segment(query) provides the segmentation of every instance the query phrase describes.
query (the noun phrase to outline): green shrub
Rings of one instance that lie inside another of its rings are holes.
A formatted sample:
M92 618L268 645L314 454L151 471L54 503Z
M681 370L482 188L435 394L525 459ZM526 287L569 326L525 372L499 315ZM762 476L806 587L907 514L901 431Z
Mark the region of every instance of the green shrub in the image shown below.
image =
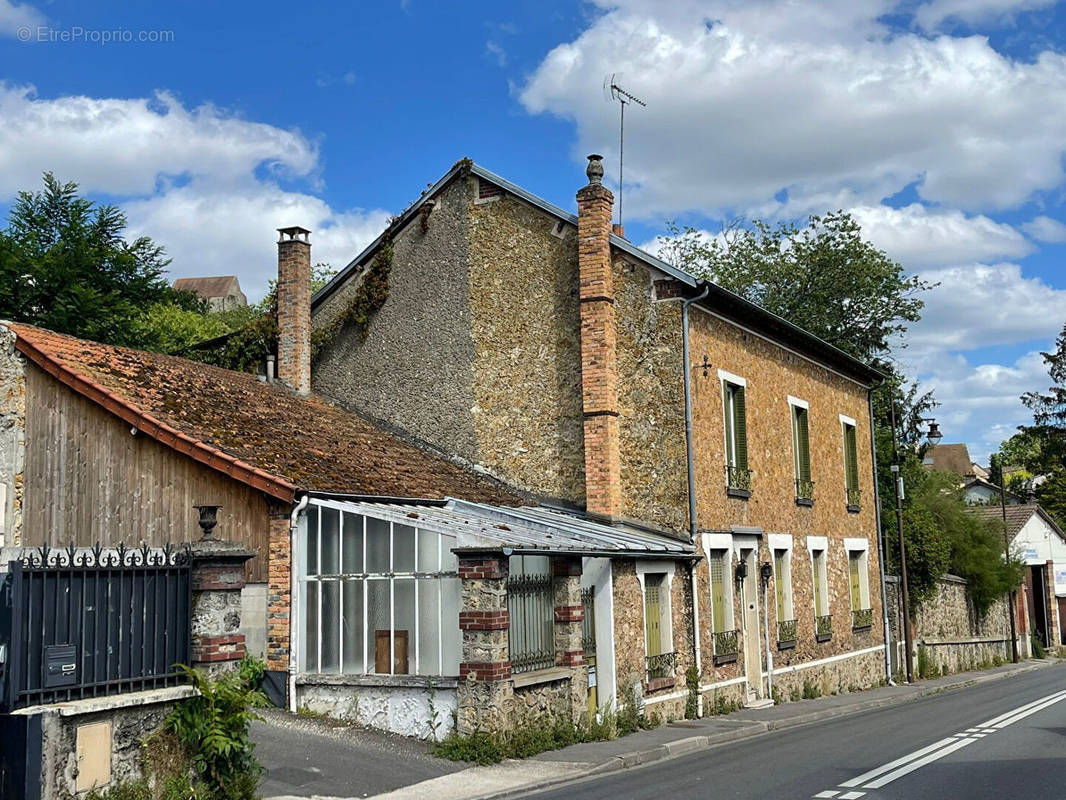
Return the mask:
M803 684L802 693L802 699L816 699L822 696L821 688L816 684L809 681L810 680L805 680Z
M248 736L250 723L259 717L251 709L267 705L267 700L257 687L263 673L247 658L237 673L224 673L216 680L212 680L202 673L183 665L178 666L200 694L179 702L166 721L166 730L171 731L192 757L198 781L203 784L204 797L214 800L254 800L262 768L253 755L254 746Z
M1032 656L1033 658L1042 659L1047 655L1046 650L1042 642L1036 632L1030 633Z

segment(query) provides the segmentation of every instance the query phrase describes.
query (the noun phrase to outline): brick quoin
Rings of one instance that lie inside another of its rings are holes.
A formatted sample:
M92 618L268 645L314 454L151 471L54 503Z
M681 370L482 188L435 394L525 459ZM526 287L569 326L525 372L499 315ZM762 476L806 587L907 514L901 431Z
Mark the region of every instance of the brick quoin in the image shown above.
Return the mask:
M244 658L246 652L245 643L245 638L243 634L233 634L231 635L207 636L199 636L194 638L191 650L192 661L210 663L238 660Z
M267 647L266 657L268 670L284 671L289 669L290 639L290 561L289 516L280 511L271 516L269 534L268 607Z
M621 494L618 415L618 382L616 356L616 326L610 244L613 195L602 183L603 168L600 156L590 156L587 174L590 183L577 192L578 216L578 249L581 349L586 498L586 507L589 512L617 517L621 508Z
M573 605L569 606L556 606L554 611L556 623L581 622L584 620L584 607L581 605Z
M474 680L486 682L508 681L511 677L511 665L509 661L501 662L465 662L460 665L460 677L464 680Z
M576 558L557 557L552 559L552 565L553 575L557 577L580 577L582 574L582 564L580 559Z
M509 610L480 611L462 611L459 615L459 630L476 630L487 631L508 629L510 624Z
M573 651L564 651L558 654L556 663L560 666L574 667L585 665L584 650L575 650Z
M243 565L239 568L215 566L205 566L195 571L193 577L193 591L241 590L245 585L245 577Z
M671 279L662 279L654 281L655 297L656 300L665 300L676 299L684 296L685 292L685 286L679 281Z
M496 557L460 558L458 571L460 579L501 579L506 577L507 572L505 562L500 558Z

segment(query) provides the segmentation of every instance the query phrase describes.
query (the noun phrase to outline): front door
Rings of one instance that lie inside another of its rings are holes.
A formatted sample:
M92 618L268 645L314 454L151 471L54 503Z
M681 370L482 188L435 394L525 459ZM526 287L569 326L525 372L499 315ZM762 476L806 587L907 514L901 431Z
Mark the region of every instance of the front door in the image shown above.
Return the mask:
M761 653L760 623L758 601L758 569L755 549L741 549L740 558L746 563L747 573L741 588L743 619L744 651L744 665L747 682L747 694L749 702L762 698Z

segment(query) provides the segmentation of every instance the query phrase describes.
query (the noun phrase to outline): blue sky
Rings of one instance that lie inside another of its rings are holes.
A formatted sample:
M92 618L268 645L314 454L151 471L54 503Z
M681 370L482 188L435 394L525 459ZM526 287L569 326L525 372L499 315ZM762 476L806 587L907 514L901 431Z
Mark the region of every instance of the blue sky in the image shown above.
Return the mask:
M617 108L601 96L608 72L649 103L627 116L626 227L630 240L650 246L672 218L714 235L728 218L800 219L838 207L853 211L869 237L910 270L941 284L927 296L926 318L909 333L900 361L942 401L937 413L948 441L966 441L980 460L1028 416L1017 396L1048 381L1037 351L1048 348L1066 320L1066 173L1066 8L1047 0L708 0L490 3L399 0L357 4L0 2L0 213L18 189L36 187L45 168L128 210L132 227L167 246L174 276L236 272L251 296L260 294L274 270L274 227L298 223L314 229L315 257L340 266L457 159L466 156L562 206L572 208L587 151L604 153L612 180L617 156Z

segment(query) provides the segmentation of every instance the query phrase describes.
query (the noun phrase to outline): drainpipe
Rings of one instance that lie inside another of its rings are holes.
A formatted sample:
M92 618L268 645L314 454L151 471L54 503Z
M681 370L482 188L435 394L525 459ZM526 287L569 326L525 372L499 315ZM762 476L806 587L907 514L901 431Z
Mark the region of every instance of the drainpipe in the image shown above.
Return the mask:
M869 411L871 451L873 462L873 486L879 550L879 566L885 647L884 651L886 680L889 685L894 685L891 667L891 657L890 653L891 641L887 605L885 570L886 545L883 533L881 519L881 505L880 501L877 471L877 456L874 423L874 412L872 398L872 390L868 390L868 403Z
M697 522L696 501L694 491L694 460L692 422L691 373L689 339L689 306L693 303L704 299L709 295L710 287L705 285L702 292L695 297L682 301L683 370L684 388L688 502L690 543L695 544L697 532ZM691 590L693 609L693 643L694 665L698 673L702 676L698 591L695 562L690 565ZM703 717L703 700L702 691L698 691L698 717Z
M298 538L298 517L307 508L309 501L309 496L305 493L294 507L290 517L290 597L289 620L289 676L288 685L289 711L294 714L297 710L296 695L296 676L298 665L298 637L295 623L300 617L297 606L298 602L297 546Z

